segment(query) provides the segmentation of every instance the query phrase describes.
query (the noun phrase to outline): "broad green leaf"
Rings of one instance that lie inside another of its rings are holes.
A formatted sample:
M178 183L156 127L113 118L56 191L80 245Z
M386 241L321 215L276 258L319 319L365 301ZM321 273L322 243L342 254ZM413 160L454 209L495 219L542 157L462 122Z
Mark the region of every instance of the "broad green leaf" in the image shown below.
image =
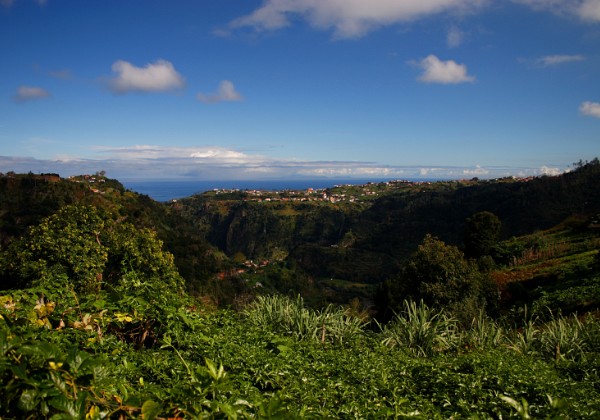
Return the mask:
M11 365L11 370L16 377L25 380L29 379L25 368L23 365L13 365L12 367Z
M146 400L142 406L142 415L144 420L152 420L156 418L160 413L163 407L159 403L152 400Z
M73 416L67 413L58 413L49 418L51 419L49 420L80 420L75 416Z
M18 407L22 410L27 412L33 410L36 406L38 402L37 400L38 394L37 390L33 389L30 389L23 391L19 399L18 403Z
M211 360L207 358L205 358L205 363L207 367L207 369L211 377L215 380L217 380L219 375L218 376L218 371L216 366L214 362Z
M71 419L72 418L77 418L78 412L75 402L69 399L64 395L60 395L50 400L49 405L62 412L69 415Z

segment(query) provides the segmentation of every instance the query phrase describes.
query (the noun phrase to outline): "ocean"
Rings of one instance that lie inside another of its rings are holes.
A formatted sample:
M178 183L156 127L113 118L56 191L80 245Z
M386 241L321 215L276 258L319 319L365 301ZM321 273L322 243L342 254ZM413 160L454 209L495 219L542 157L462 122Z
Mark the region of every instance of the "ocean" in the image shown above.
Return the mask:
M271 191L283 190L287 189L292 190L302 190L310 188L316 189L333 187L335 185L349 184L358 185L370 182L378 182L387 181L391 179L329 179L307 180L236 180L147 180L121 180L121 182L127 189L143 194L147 195L157 201L163 202L188 197L195 194L218 189L260 190Z

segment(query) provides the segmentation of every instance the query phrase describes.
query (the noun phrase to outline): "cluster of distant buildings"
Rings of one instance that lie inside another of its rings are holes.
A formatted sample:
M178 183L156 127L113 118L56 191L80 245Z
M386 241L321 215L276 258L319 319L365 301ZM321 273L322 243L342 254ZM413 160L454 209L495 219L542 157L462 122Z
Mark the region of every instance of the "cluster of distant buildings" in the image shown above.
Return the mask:
M428 181L417 181L395 180L376 183L371 182L364 184L355 185L351 184L337 185L331 188L308 188L305 190L290 190L276 191L254 190L224 189L216 189L212 192L217 195L232 194L243 194L242 200L246 201L263 202L325 202L330 203L347 202L352 203L371 199L377 197L380 193L403 186L410 185L432 184Z
M409 186L427 186L435 183L431 181L392 180L381 182L371 182L355 185L351 184L337 185L331 188L320 188L316 189L272 191L260 190L220 189L212 190L215 195L236 194L242 194L242 200L246 201L263 202L325 202L330 203L347 202L352 203L371 200L383 193L396 189ZM492 180L487 180L488 182L499 181L505 181L528 182L536 177L531 176L525 178L511 177ZM480 179L474 178L470 180L464 180L450 181L465 184L479 183Z

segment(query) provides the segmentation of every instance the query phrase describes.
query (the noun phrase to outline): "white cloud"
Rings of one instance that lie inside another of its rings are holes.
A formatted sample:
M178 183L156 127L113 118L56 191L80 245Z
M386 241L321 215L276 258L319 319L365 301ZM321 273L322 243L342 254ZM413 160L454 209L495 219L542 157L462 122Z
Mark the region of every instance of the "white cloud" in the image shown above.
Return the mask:
M221 148L210 148L205 150L200 151L196 151L190 154L190 158L205 159L227 159L244 160L248 159L248 155L243 153L232 150Z
M558 15L567 16L574 16L584 21L596 22L600 22L600 0L512 0L513 2L526 5L536 10L547 11Z
M243 98L241 94L237 92L234 85L230 80L224 80L220 82L217 92L213 94L207 95L202 93L198 93L197 98L200 101L208 104L212 104L220 102L226 102L241 101Z
M442 61L434 55L430 55L418 62L413 64L422 69L423 73L418 78L419 81L426 83L455 84L471 82L475 82L475 77L468 75L466 65L462 64L459 64L452 60Z
M582 2L582 3L578 10L578 14L582 19L596 22L600 22L600 0L587 0Z
M458 27L454 26L453 26L448 30L446 40L448 47L453 48L459 47L463 42L464 40L465 34Z
M580 112L584 115L593 117L598 118L600 118L600 103L596 102L586 101L581 104L579 108Z
M230 23L230 28L252 27L258 31L267 31L280 29L289 25L291 17L300 16L312 26L319 29L333 29L336 38L354 38L362 36L371 31L380 27L411 21L431 15L448 12L461 14L476 10L490 1L487 0L336 0L265 0L262 6L250 14L239 18Z
M159 92L179 89L185 87L185 82L182 76L178 73L170 62L163 60L158 60L154 63L148 64L144 67L137 67L126 61L120 60L112 64L112 69L116 76L109 80L109 86L112 91L118 93L126 93L131 91L146 92Z
M465 169L463 170L463 174L469 176L480 176L487 175L491 172L490 171L486 169L481 167L480 165L476 165L475 168L471 168Z
M17 90L16 94L13 96L13 100L18 103L22 103L36 100L43 99L50 97L50 92L40 87L24 86L20 86Z
M582 55L550 55L544 56L539 58L535 60L535 64L542 67L547 67L554 66L567 63L581 61L585 60L585 57Z
M549 167L544 165L540 168L539 172L541 175L556 176L557 176L563 173L564 171L559 168L553 167Z
M110 158L119 159L170 159L174 158L179 159L209 159L222 162L242 161L246 162L255 161L261 157L257 155L250 155L237 151L217 146L177 147L173 147L150 145L137 145L125 147L96 147L93 149Z

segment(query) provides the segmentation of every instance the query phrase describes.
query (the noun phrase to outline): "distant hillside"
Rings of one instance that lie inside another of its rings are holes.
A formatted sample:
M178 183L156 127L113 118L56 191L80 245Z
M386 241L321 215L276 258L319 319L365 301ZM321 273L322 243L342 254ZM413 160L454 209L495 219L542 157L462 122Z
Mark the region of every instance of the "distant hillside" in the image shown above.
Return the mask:
M241 193L217 195L211 194L198 195L178 202L176 206L179 212L192 219L209 241L231 257L237 256L242 259L262 259L285 258L288 264L304 270L309 276L335 278L356 282L372 283L381 281L394 274L401 262L413 252L426 234L433 234L448 243L462 247L466 219L479 211L488 211L497 215L502 224L501 238L505 239L554 226L573 216L585 221L600 212L600 164L597 159L589 163L579 165L574 171L559 176L501 180L397 184L388 189L382 189L368 202L337 201L341 196L339 191L326 190L321 194L332 197L331 202L319 201L296 201L279 198L275 201L257 200L252 196ZM363 188L371 195L375 187L367 186Z
M558 224L573 215L589 218L600 212L600 164L596 160L569 173L554 177L540 177L524 180L506 180L482 182L472 185L459 187L454 190L427 191L388 195L375 202L373 206L363 213L353 229L358 237L356 247L397 256L401 258L411 252L428 232L449 243L462 245L466 219L478 211L489 211L497 215L502 223L502 238L521 235L548 228Z

